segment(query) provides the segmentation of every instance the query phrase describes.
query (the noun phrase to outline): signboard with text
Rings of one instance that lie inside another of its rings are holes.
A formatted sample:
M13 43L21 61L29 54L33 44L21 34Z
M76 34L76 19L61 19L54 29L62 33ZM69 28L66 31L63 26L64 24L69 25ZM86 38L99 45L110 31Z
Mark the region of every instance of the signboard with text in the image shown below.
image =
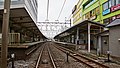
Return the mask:
M111 12L115 11L120 9L120 4L117 4L119 5L113 6L111 8Z

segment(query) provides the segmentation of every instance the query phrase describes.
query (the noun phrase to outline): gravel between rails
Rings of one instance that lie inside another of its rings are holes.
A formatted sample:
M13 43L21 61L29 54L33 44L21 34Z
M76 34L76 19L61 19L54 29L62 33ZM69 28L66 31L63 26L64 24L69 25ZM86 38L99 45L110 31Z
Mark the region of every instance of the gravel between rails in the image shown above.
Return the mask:
M48 43L50 44L48 44L50 48L52 55L54 59L54 60L58 66L56 67L59 68L90 68L85 65L79 62L78 62L72 58L70 56L69 58L69 62L66 62L66 54L62 52L53 46L54 45L58 45L51 42ZM28 60L21 60L15 61L14 65L15 67L16 68L34 68L35 66L36 61L38 57L39 53L41 49L41 45L30 57ZM114 63L102 63L107 65L111 67L109 68L120 68L120 65L118 65ZM11 62L8 64L8 68L12 68L12 67L11 64L12 66ZM42 44L42 45L46 45L44 44L46 43Z
M53 54L52 55L54 56L54 60L57 62L58 66L57 68L89 68L89 67L79 62L78 62L74 59L70 57L67 57L69 58L69 62L67 62L66 57L67 59L66 54L54 47L53 45L57 45L53 43L50 43L50 47L49 45L51 51L52 51Z
M34 68L38 57L40 51L42 46L41 46L33 53L32 54L29 59L25 60L18 60L14 62L14 67L17 68ZM11 61L8 65L8 68L12 68L12 64ZM42 45L44 45L43 43Z

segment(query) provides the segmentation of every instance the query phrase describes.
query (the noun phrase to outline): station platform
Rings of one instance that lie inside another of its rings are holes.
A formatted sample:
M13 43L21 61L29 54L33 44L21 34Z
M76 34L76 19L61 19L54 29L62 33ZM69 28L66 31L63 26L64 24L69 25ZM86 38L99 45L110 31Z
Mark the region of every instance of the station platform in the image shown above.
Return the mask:
M28 48L32 46L43 42L44 41L39 41L37 42L32 42L28 43L16 44L12 44L8 45L8 48Z
M24 43L20 44L16 44L8 45L8 56L9 58L11 54L15 54L15 60L25 59L23 60L25 60L27 56L31 54L32 52L33 51L37 49L42 43L45 43L42 41L38 41L38 42ZM1 49L1 44L0 47Z
M55 43L57 43L57 44L61 45L69 49L72 47L72 50L81 54L83 54L83 55L87 56L97 61L100 61L102 63L106 62L108 60L108 55L107 54L97 54L97 50L94 49L91 49L91 51L89 53L88 50L85 47L80 48L81 46L76 44L72 44L72 43L66 43L66 42L57 42L55 41ZM112 62L112 63L117 63L117 64L120 64L120 57L115 57L115 56L112 56L110 55L109 59L110 58L110 62ZM85 46L85 45L82 45ZM64 44L64 45L63 45ZM76 47L77 46L77 47ZM76 48L77 48L77 49Z

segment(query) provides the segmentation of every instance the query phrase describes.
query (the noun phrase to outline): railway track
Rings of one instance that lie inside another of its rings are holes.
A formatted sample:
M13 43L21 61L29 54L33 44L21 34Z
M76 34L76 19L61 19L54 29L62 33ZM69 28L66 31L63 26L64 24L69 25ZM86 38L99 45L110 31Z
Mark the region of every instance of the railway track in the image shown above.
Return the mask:
M42 48L39 55L38 60L37 60L35 68L57 68L55 64L50 51L48 47L49 44L47 43L45 43Z
M78 53L74 52L73 51L63 47L59 46L55 46L56 44L54 46L58 49L65 53L66 53L71 57L75 59L79 62L83 63L84 64L91 68L110 68L107 66L102 64L91 59L85 56Z

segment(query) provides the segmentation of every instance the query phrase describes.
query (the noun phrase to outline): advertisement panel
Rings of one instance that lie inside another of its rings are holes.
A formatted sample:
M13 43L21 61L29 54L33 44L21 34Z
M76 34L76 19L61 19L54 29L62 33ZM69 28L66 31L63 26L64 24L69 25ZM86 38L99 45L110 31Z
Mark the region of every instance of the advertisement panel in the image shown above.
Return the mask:
M117 4L119 5L113 6L111 8L111 12L115 11L120 9L120 4Z
M104 10L102 13L102 15L105 15L110 13L110 9L106 9L108 10Z

